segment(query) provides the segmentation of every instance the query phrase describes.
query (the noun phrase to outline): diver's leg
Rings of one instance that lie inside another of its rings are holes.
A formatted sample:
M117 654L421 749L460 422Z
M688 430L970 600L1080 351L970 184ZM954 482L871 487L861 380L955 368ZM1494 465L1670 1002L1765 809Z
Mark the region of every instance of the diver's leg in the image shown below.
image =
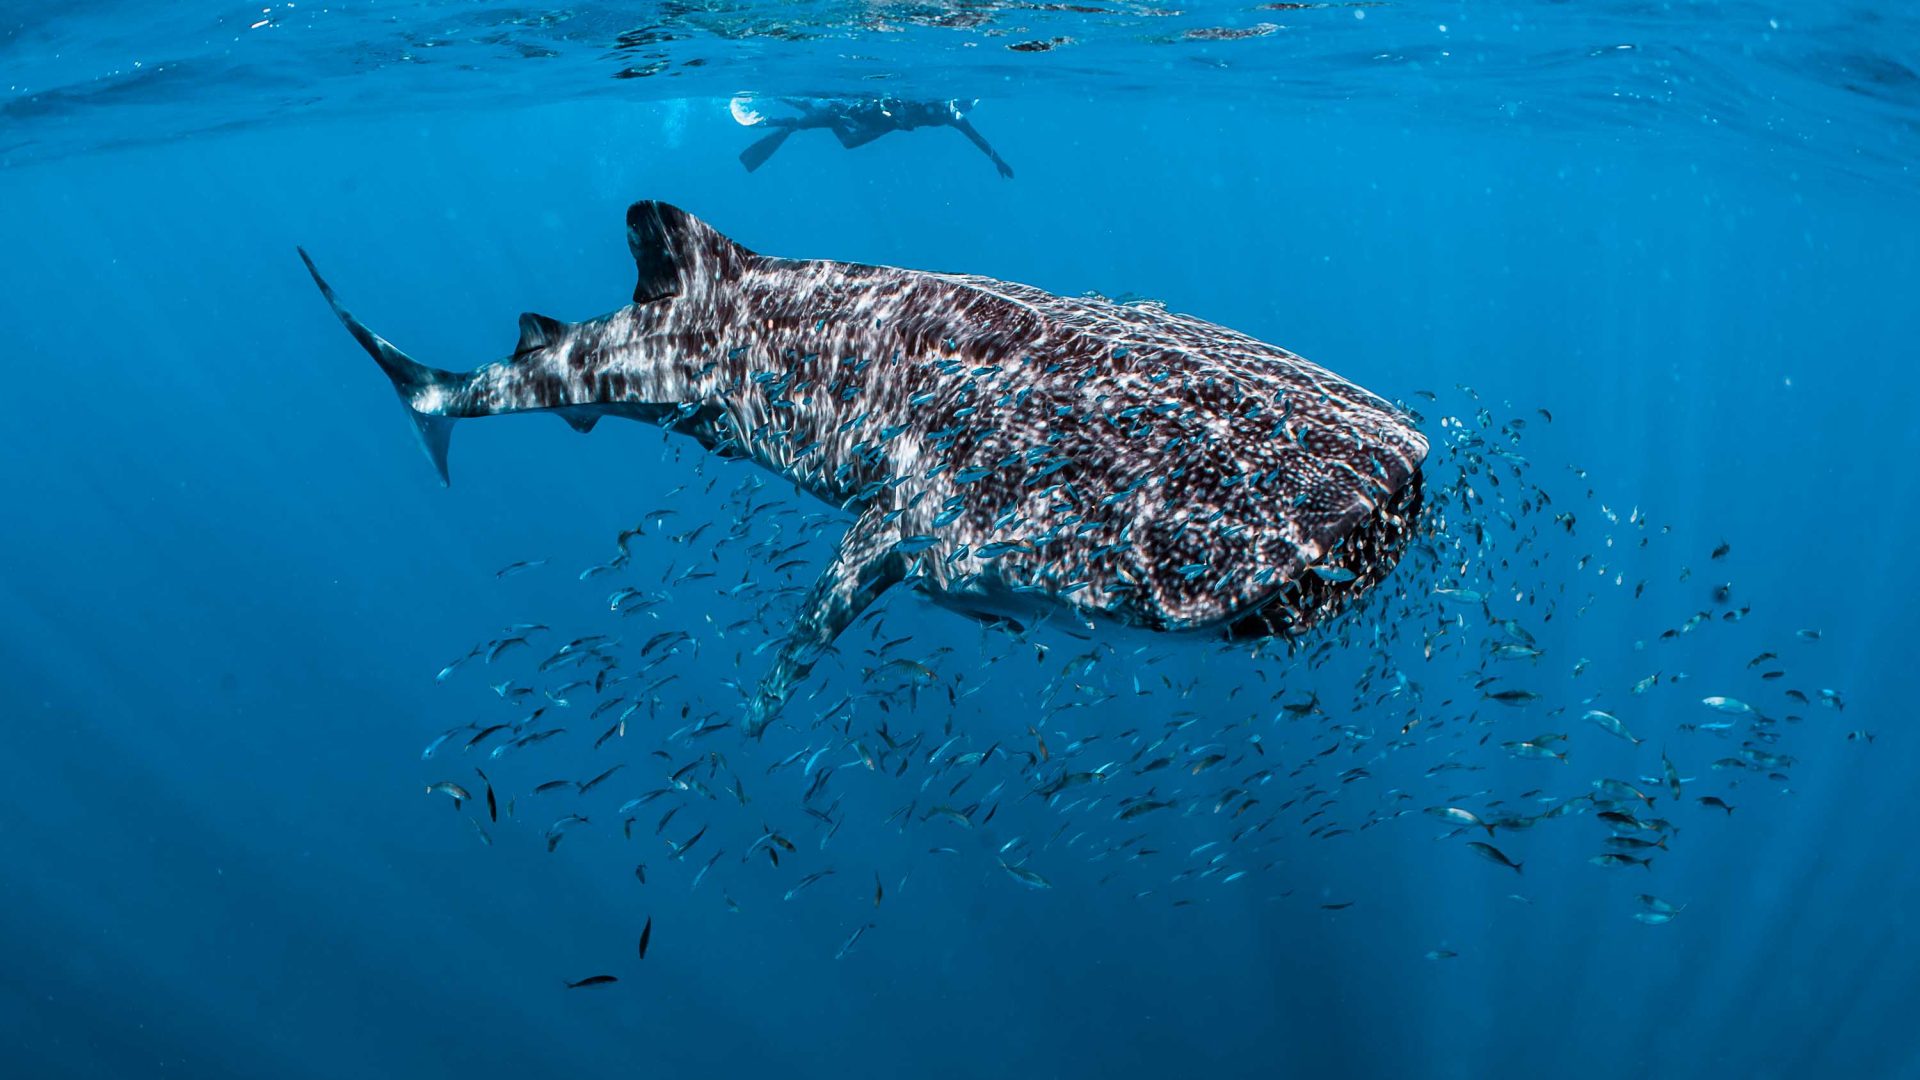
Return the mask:
M747 735L758 737L831 644L880 594L903 578L904 558L895 549L900 539L897 524L885 521L884 513L870 509L845 534L834 557L806 596L767 676L762 680L748 708L745 726Z
M890 124L865 117L853 117L841 116L830 126L843 148L852 149L866 144L894 129Z

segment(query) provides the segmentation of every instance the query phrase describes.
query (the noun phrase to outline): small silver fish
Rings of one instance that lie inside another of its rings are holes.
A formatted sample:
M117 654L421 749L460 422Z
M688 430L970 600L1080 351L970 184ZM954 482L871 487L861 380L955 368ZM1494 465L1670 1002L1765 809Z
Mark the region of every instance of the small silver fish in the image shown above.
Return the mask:
M1509 706L1519 707L1529 704L1540 699L1540 695L1532 691L1521 689L1507 689L1482 694L1484 698Z
M1477 854L1491 862L1512 869L1518 874L1522 873L1522 864L1511 859L1499 849L1488 843L1479 841L1470 841L1467 846Z
M1588 861L1596 865L1613 868L1638 865L1650 871L1651 867L1651 858L1636 858L1631 856L1615 853L1606 853L1591 857Z
M1636 746L1641 744L1643 740L1634 736L1616 716L1601 710L1589 710L1582 715L1584 719L1594 724L1603 730Z
M1603 779L1593 781L1592 786L1606 798L1615 801L1625 801L1631 799L1637 799L1652 807L1654 799L1631 785L1615 779Z
M1494 827L1470 811L1456 807L1432 807L1424 809L1424 813L1439 820L1465 827L1485 828L1490 836L1494 833Z
M868 923L858 927L834 955L836 960L842 959L850 952L865 933L875 927L875 923Z
M1052 885L1046 878L1035 872L1019 866L1010 865L1002 861L1001 866L1005 872L1026 887L1037 890L1051 889Z
M1544 745L1538 741L1510 741L1502 744L1503 748L1517 757L1542 760L1551 759L1566 763L1568 759L1565 753L1552 750L1550 746Z
M1681 797L1682 782L1677 770L1669 758L1663 752L1662 761L1664 779L1670 790L1673 798L1677 800Z
M1669 922L1684 909L1684 905L1676 905L1650 894L1638 894L1637 899L1643 910L1634 914L1636 920L1649 925L1661 925Z

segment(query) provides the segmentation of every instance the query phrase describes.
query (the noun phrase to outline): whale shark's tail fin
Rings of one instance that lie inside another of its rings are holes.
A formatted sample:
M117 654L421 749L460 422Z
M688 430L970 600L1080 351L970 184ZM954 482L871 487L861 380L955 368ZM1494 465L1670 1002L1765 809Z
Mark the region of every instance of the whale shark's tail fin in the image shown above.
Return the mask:
M320 290L341 322L387 374L414 424L423 449L436 469L444 486L450 484L447 455L453 418L438 412L421 410L423 392L438 388L450 388L466 382L467 376L429 367L419 363L365 326L343 307L304 249L300 247L299 254Z

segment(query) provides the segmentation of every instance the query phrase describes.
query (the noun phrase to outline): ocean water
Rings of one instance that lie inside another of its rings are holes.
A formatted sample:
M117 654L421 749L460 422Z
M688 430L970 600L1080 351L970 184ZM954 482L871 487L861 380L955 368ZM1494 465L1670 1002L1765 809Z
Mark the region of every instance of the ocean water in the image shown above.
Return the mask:
M1895 3L945 4L668 4L551 10L461 3L133 4L0 5L0 449L0 1073L9 1076L1920 1077L1913 659L1920 340L1920 22ZM357 316L428 365L463 371L511 354L522 310L577 322L627 304L635 279L622 214L637 199L671 201L758 252L990 275L1064 294L1147 298L1295 351L1419 413L1435 515L1388 582L1289 652L1049 623L1010 637L893 589L821 664L763 740L741 735L743 703L847 515L652 426L606 421L585 438L545 416L462 421L443 490L377 370L332 317L294 252L303 245ZM1012 178L951 130L896 131L856 149L804 130L751 173L737 159L785 98L959 99ZM1611 834L1656 843L1650 867L1593 865ZM602 666L639 676L606 693L562 685ZM587 665L539 663L591 634L609 636ZM1451 805L1501 825L1462 831L1424 811ZM582 580L637 523L627 564ZM1582 718L1590 708L1618 715L1637 747ZM511 623L546 625L486 661ZM566 732L495 756L508 737ZM1654 800L1604 798L1612 778Z

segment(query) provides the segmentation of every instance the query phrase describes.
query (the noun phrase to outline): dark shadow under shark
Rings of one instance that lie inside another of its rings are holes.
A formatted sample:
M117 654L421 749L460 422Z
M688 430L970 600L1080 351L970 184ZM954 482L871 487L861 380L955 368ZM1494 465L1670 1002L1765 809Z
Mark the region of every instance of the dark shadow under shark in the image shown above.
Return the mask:
M979 616L1030 620L1059 612L1157 630L1207 632L1231 638L1294 637L1382 580L1399 560L1417 521L1427 440L1400 408L1287 351L1157 305L1062 297L990 278L754 254L678 208L649 200L629 208L626 232L639 275L630 306L579 324L524 313L513 355L464 374L418 364L348 314L302 250L301 256L338 317L390 377L444 483L450 427L461 418L551 410L584 433L605 415L645 421L686 433L716 454L750 459L858 516L802 605L748 711L746 730L757 736L835 639L885 589L907 582L944 606Z

